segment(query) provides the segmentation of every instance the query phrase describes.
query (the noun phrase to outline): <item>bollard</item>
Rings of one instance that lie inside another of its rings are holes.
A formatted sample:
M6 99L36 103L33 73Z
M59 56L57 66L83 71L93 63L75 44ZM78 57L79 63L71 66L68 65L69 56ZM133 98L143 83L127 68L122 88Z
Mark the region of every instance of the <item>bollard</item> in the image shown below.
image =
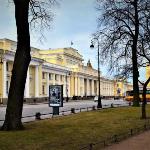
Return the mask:
M88 106L87 108L87 113L88 111Z
M82 110L82 108L80 108L80 113Z
M41 120L41 113L39 112L38 111L35 115L35 119L37 120Z
M95 106L92 106L92 110L95 110Z
M112 102L111 104L111 108L115 107L114 106Z
M131 102L129 102L129 106L131 106Z
M75 108L71 108L71 113L75 113Z
M64 111L62 111L62 115L64 115Z

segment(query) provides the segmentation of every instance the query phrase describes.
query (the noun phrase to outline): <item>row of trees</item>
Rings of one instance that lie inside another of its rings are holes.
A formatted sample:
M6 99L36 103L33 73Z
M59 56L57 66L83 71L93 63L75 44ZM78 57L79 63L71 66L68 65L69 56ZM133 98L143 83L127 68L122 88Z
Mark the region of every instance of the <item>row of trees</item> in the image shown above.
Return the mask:
M121 78L127 78L133 74L133 106L139 106L139 100L140 102L139 93L139 67L146 67L147 64L150 64L150 51L149 53L150 47L150 4L149 0L106 0L108 1L102 0L97 0L97 5L96 9L101 13L98 19L98 31L93 35L100 38L101 43L101 57L108 62L110 67L110 71L114 71L117 67L116 75ZM149 82L150 78L143 84L143 97L142 114L142 118L146 118L145 103L146 105L146 89Z

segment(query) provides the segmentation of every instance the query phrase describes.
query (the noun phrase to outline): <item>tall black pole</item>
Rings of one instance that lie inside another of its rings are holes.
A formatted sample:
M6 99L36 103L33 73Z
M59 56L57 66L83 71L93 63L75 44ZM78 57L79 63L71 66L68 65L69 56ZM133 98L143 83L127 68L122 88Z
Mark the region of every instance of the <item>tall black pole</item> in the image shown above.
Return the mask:
M99 46L99 40L97 38L98 46L98 103L97 108L102 108L101 98L100 85L100 68L99 59L100 61L99 56L99 48L100 44Z
M91 42L90 48L94 48L93 40L97 40L98 52L98 103L97 108L102 108L101 98L100 85L100 65L99 60L100 62L99 55L99 46L100 48L99 39L96 37L95 36Z

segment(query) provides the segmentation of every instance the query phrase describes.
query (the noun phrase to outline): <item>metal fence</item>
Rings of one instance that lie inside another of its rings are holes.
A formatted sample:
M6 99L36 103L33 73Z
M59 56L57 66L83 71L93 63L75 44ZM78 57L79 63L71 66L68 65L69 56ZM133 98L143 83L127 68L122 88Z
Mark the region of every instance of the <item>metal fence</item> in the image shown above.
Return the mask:
M117 143L130 137L141 133L145 131L150 130L150 125L149 120L148 122L143 125L143 126L136 128L132 129L132 128L126 132L118 134L113 135L109 137L104 140L101 140L94 143L90 143L84 146L80 146L79 150L98 150L103 149L107 146L109 146L113 144Z
M81 150L96 150L103 149L105 147L110 145L114 143L120 142L120 141L132 136L138 134L142 132L150 129L150 122L145 123L143 126L144 127L131 129L127 132L126 132L116 135L118 134L112 135L112 136L105 139L106 140L102 140L92 143L88 143L85 145L79 145L78 149ZM123 107L131 106L131 103L126 104L128 105L117 104L113 104L103 105L103 108L97 108L96 106L81 108L76 108L78 109L72 108L68 110L64 110L59 112L59 115L53 115L53 113L44 113L36 112L35 115L31 115L25 116L22 117L22 121L26 123L29 122L33 122L31 121L46 119L55 117L59 117L67 115L74 114L82 112L100 110L106 109L110 108ZM4 122L4 120L0 120L0 122Z
M59 117L72 114L88 111L100 110L110 108L121 107L132 106L129 104L125 104L127 105L121 104L115 104L111 103L113 104L103 105L103 108L97 108L94 104L92 107L76 108L72 108L67 110L59 111L59 115L53 115L53 113L45 113L37 112L33 115L22 116L22 120L24 123L31 122L36 120L49 119L47 118ZM4 120L0 120L0 122L4 122Z

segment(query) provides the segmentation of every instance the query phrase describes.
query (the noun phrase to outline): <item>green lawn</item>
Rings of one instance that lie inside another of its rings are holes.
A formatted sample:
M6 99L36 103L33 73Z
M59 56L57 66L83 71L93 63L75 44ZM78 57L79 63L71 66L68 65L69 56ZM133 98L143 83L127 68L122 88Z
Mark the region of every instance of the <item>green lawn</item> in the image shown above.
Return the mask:
M140 120L141 112L141 108L131 107L126 107L122 108L113 108L96 111L84 112L68 116L50 119L29 123L24 125L26 129L22 131L4 132L0 131L0 150L76 150L81 147L88 143L102 140L115 134L118 134L127 131L132 128L137 127L143 126L145 120ZM148 115L150 116L150 106L147 110Z

